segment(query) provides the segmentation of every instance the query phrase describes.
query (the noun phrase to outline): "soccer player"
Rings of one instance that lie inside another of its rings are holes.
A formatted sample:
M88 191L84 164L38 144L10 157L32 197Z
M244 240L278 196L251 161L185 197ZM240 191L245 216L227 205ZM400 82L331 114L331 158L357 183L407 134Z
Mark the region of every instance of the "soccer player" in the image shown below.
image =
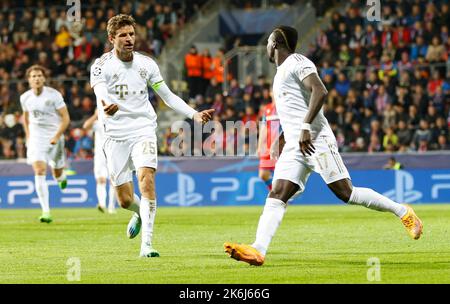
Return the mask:
M42 210L42 216L39 218L40 222L51 223L53 220L50 213L49 200L49 192L46 180L47 164L51 166L53 176L58 183L60 189L65 189L67 185L67 178L64 172L65 162L64 139L64 133L70 122L70 117L62 96L58 91L45 85L45 68L39 65L33 65L27 69L26 76L29 83L30 89L20 96L20 101L23 112L24 122L24 128L26 136L27 148L27 163L32 165L35 176L35 187Z
M103 151L104 136L104 132L103 127L98 120L98 111L97 111L88 119L87 119L83 125L83 129L88 130L93 129L94 133L94 174L96 181L96 193L98 201L97 209L104 214L106 208L107 192L107 180L109 179L109 175L107 169L105 155ZM115 208L115 195L114 188L111 184L109 188L108 201L108 213L112 214L116 213Z
M132 16L122 14L112 17L107 24L107 31L108 39L113 46L113 50L96 59L91 68L91 84L96 96L100 119L103 123L105 132L104 150L111 181L115 188L118 201L122 208L132 211L133 215L127 227L127 234L129 238L134 238L142 228L140 257L158 257L160 253L152 247L153 228L157 205L154 180L157 162L156 114L148 98L148 85L154 90L168 106L199 123L205 123L212 118L213 109L198 112L191 108L180 98L173 93L164 82L157 65L154 60L149 57L134 51L135 39L135 22ZM141 195L140 199L134 192L133 187L132 174L137 169L138 184Z
M275 102L273 101L263 107L262 120L265 123L260 125L260 129L258 145L259 155L260 160L259 165L259 176L264 182L270 191L272 188L272 184L273 172L275 167L276 159L270 157L271 147L278 140L280 132L280 124L278 116L276 111Z
M397 203L368 188L354 187L351 182L349 174L340 156L334 135L323 113L322 106L327 94L327 90L318 75L316 67L308 58L295 52L297 41L297 32L293 27L281 26L275 29L268 38L267 51L270 61L276 64L277 70L273 84L273 93L284 136L285 144L275 167L273 187L266 200L264 209L260 218L257 229L255 242L251 245L231 243L224 243L225 250L232 258L254 265L263 265L268 247L282 220L289 200L298 190L303 192L310 173L314 171L320 174L323 179L334 194L345 203L363 206L374 210L391 212L399 218L413 239L419 239L423 228L421 220L417 217L411 207Z

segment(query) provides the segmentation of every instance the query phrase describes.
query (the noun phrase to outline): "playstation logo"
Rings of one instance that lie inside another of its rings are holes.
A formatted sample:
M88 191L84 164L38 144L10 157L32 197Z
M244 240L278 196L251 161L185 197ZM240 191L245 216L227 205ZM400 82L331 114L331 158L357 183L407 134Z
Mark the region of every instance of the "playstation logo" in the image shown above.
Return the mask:
M412 203L417 201L421 199L423 195L421 191L414 190L414 179L411 173L401 170L395 170L395 189L392 189L384 193L384 195L393 200L399 203Z
M164 197L165 201L169 204L174 204L182 206L190 206L196 204L202 200L203 196L199 193L195 193L195 180L191 176L184 174L179 173L177 177L178 181L178 188L177 192L168 195Z

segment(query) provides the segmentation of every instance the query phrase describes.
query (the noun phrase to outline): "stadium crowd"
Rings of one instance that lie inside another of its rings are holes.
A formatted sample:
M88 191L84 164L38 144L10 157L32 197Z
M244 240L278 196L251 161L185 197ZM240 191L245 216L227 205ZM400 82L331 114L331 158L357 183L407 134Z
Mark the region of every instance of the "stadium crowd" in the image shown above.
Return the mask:
M329 92L324 111L338 140L342 152L379 152L449 150L450 101L449 60L450 41L448 31L450 22L449 6L446 1L394 0L382 2L382 22L368 22L364 8L357 0L348 1L345 13L333 13L331 26L320 33L305 55L314 61ZM165 43L177 28L182 26L205 1L164 1L162 5L155 1L143 1L136 5L123 1L83 1L82 22L66 22L66 7L47 9L42 0L35 7L25 6L17 7L15 1L2 1L0 11L0 158L25 158L24 132L20 122L21 111L18 97L28 88L23 73L34 62L47 67L54 81L49 84L60 90L66 101L72 121L71 129L65 137L69 158L92 158L92 134L84 132L80 127L82 122L93 113L95 106L94 96L88 82L90 62L111 48L105 37L106 20L117 12L130 13L137 19L138 49L157 57ZM231 85L227 93L222 91L224 48L213 55L193 47L185 59L190 104L199 110L215 108L215 121L259 121L264 106L272 101L271 84L263 74L243 80L229 79ZM164 155L170 155L170 146L175 134L162 130L163 141L159 151ZM262 1L247 1L251 8ZM152 94L152 104L158 105ZM237 139L229 136L224 141Z
M81 3L81 20L72 21L68 12L71 6L65 6L65 0L56 5L49 5L48 1L22 1L2 0L0 7L0 158L24 158L26 151L23 128L20 123L21 117L20 95L26 91L28 87L25 77L25 70L33 64L40 64L48 69L51 80L47 84L57 89L61 92L68 107L71 119L71 127L66 137L66 149L70 158L88 158L92 156L92 134L86 134L80 127L83 121L91 115L95 108L95 98L89 84L89 67L92 61L111 49L105 33L108 19L118 13L132 14L137 22L136 34L137 38L136 49L158 58L167 40L194 15L207 0L179 1L147 1L133 2L121 0L86 0Z
M358 1L353 0L347 6L345 13L334 12L330 27L320 33L305 55L316 63L321 77L329 92L324 108L325 114L337 138L340 150L344 152L401 152L439 150L450 150L449 128L450 124L450 81L449 64L450 38L447 31L450 23L449 5L444 1L383 1L381 22L369 22L365 16L366 12ZM221 94L220 85L224 78L215 77L218 65L202 65L204 82L201 90L194 89L195 103L201 109L211 107L216 109L216 119L224 123L229 119L259 120L265 105L271 101L270 84L261 76L256 85L249 77L241 87L237 80L231 80L230 90L226 96ZM190 83L189 71L193 68L186 57L187 78Z

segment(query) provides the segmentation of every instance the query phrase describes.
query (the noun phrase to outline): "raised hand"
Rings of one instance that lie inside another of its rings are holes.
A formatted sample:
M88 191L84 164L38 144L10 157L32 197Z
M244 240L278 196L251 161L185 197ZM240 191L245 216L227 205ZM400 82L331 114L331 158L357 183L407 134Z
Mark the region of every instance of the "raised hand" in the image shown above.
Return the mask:
M305 157L307 155L310 156L315 153L315 148L313 144L312 145L311 135L309 130L302 129L300 134L300 138L299 142L300 146L300 150Z
M105 100L101 100L103 107L104 113L110 116L114 115L119 109L117 104L111 104L107 105L104 101Z
M203 124L211 120L212 119L212 115L215 110L213 109L209 109L207 110L203 110L205 111L195 113L193 117L193 120L199 123L201 123Z

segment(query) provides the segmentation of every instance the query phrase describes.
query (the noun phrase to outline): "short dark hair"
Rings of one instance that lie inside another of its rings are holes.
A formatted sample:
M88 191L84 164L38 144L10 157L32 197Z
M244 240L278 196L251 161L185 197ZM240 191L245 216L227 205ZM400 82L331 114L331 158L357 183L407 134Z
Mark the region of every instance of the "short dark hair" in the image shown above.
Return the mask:
M133 26L134 30L136 27L136 23L133 17L129 15L123 14L119 14L109 19L107 23L107 32L109 36L115 37L117 30L125 26Z
M298 34L296 29L292 27L286 26L277 26L273 31L275 40L279 45L283 46L290 52L295 52L296 47L298 38Z

